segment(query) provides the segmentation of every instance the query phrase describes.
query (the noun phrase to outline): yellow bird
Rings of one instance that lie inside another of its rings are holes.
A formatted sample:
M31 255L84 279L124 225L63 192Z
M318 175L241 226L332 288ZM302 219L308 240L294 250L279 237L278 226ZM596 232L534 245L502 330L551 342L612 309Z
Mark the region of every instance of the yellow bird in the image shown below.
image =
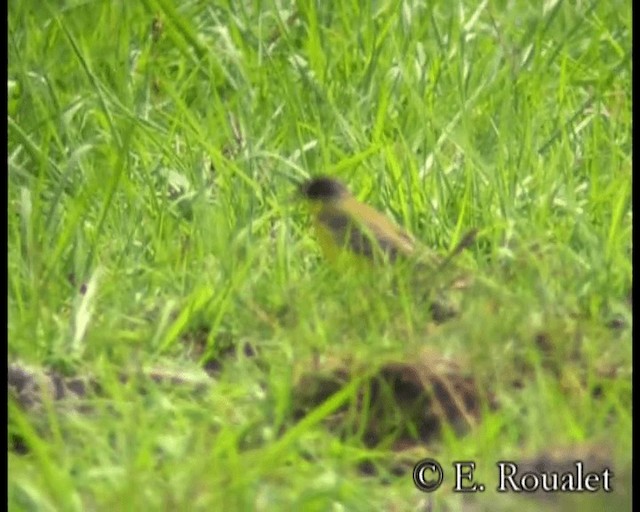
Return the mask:
M313 217L318 241L327 259L334 263L346 252L374 262L385 261L394 261L400 257L414 257L420 248L412 236L381 213L370 206L360 202L349 192L345 185L335 178L321 176L310 179L300 186L299 193L307 201Z
M400 259L415 262L420 270L428 271L425 277L433 284L434 277L442 277L440 271L446 267L456 255L473 242L477 231L472 228L445 258L440 258L425 247L417 243L412 236L381 213L369 206L358 201L349 191L344 184L335 178L321 176L310 179L299 186L299 193L307 202L312 214L318 241L326 258L333 264L342 264L345 256L352 257L369 262L394 262ZM454 310L442 300L435 300L431 306L434 318L445 319L454 314Z

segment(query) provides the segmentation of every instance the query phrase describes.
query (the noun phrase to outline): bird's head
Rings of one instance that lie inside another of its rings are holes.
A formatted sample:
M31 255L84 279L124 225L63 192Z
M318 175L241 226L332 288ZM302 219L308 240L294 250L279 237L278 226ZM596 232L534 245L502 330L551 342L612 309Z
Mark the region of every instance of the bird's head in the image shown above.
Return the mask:
M299 186L299 195L304 198L311 201L332 201L349 195L349 192L345 185L336 179L324 176L319 176L306 181Z

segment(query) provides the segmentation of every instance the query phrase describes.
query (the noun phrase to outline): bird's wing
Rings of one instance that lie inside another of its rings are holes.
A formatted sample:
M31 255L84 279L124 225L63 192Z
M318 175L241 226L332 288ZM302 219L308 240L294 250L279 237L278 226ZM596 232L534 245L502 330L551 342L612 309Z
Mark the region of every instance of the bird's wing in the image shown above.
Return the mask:
M344 203L339 209L325 210L319 214L319 220L329 227L338 245L345 247L357 254L373 259L377 256L386 255L390 260L394 260L400 255L408 255L413 252L415 244L411 236L388 219L383 215L367 205L352 200Z

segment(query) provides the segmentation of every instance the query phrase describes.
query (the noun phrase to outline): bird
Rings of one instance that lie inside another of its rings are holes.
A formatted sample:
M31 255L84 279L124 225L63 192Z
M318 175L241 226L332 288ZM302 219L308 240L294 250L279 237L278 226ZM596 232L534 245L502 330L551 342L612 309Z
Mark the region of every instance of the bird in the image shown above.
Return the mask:
M450 253L443 258L418 242L411 234L373 207L357 200L340 180L329 176L315 176L299 184L298 193L306 202L313 217L317 239L326 259L342 271L347 263L354 258L370 268L379 264L393 264L401 260L414 263L412 275L421 288L427 282L427 291L438 280L441 286L445 281L450 283L444 287L466 287L467 279L459 280L459 276L452 280L446 275L445 269L458 254L475 240L477 229L472 229L466 233ZM454 315L456 311L442 297L438 297L430 304L434 319L444 320Z
M325 257L334 264L347 254L375 263L384 262L394 262L400 258L407 259L415 255L418 249L418 245L414 237L383 214L372 207L357 200L340 180L325 176L316 176L302 183L299 187L299 195L307 202L314 221L317 238Z

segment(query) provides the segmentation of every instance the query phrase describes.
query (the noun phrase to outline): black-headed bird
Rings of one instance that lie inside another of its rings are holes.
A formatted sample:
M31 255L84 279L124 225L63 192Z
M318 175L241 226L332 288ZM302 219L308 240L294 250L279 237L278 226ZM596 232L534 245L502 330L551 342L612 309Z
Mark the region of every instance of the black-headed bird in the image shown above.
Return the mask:
M393 262L399 258L406 259L414 258L418 261L435 264L435 256L417 242L409 233L372 207L357 200L349 191L344 184L335 178L320 176L304 182L299 189L299 193L307 202L312 215L319 244L328 260L335 262L346 252L358 257L376 262L384 261Z
M401 260L415 263L416 274L423 275L424 281L432 283L457 254L472 243L475 238L476 230L469 231L450 253L444 259L439 257L427 248L418 243L409 233L372 207L357 200L342 182L335 178L324 176L310 178L299 186L299 195L306 201L312 215L319 244L326 258L332 263L340 267L354 259L365 264L378 263L391 263ZM439 305L434 303L432 309Z

